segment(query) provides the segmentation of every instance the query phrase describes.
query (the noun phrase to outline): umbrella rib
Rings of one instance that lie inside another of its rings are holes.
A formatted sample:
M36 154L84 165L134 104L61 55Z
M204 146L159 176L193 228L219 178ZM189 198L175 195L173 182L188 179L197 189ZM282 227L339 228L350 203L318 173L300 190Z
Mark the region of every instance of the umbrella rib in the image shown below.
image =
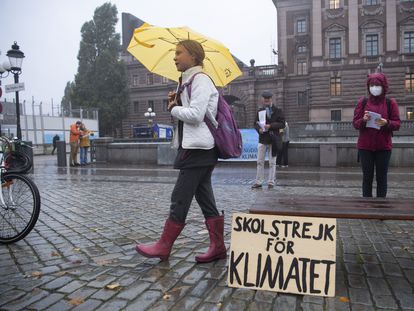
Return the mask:
M221 81L219 82L223 85L225 85L223 80L221 78L214 65L212 61L207 57L206 56L205 60L211 63L212 66L211 67L214 71L216 75L216 77Z
M176 50L170 49L168 50L159 57L157 62L151 67L150 71L153 71L164 58L165 56L171 52L175 51Z
M167 31L178 41L180 41L180 38L175 35L171 30L170 28L167 28Z

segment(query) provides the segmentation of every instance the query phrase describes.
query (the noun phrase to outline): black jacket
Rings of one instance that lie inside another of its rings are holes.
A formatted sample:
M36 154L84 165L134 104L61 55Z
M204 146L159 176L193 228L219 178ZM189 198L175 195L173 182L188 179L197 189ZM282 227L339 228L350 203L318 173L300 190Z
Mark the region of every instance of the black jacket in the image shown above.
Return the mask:
M266 124L270 124L270 129L262 134L261 135L259 131L260 127L258 124L259 117L257 112L255 125L254 126L259 135L259 143L264 144L272 144L272 155L275 156L277 151L277 149L281 147L282 139L282 134L278 132L285 127L285 118L282 110L272 105L272 112L270 118L266 116ZM262 108L257 111L265 110L265 108Z

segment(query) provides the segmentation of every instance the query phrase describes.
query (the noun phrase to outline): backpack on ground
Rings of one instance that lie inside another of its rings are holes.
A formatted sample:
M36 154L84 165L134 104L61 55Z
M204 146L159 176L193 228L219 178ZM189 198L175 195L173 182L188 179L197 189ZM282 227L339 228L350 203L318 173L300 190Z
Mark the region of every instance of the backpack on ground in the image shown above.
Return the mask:
M242 137L239 129L238 128L229 105L219 90L219 97L218 101L216 121L219 125L215 127L211 120L206 116L204 117L204 121L207 125L214 139L216 148L217 148L219 158L223 159L236 158L240 157L242 150ZM189 81L182 85L181 89L186 88L190 99L191 97L191 87L194 79L197 74L206 74L201 72L193 75Z

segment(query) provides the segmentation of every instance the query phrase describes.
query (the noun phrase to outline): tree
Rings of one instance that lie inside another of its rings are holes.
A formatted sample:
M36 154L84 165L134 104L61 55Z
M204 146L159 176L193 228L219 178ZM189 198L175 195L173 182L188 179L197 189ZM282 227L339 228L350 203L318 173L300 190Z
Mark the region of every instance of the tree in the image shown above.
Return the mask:
M71 99L73 92L74 83L69 81L68 81L65 88L64 93L64 95L61 102L61 114L64 116L68 116L70 115L71 105Z
M128 98L127 77L125 64L119 59L120 43L120 35L115 32L115 26L118 20L116 6L110 3L106 3L96 9L92 20L87 22L82 26L81 31L82 37L78 57L79 62L78 69L70 98L72 104L72 108L99 108L99 127L100 135L116 136L121 127L121 123L127 112Z

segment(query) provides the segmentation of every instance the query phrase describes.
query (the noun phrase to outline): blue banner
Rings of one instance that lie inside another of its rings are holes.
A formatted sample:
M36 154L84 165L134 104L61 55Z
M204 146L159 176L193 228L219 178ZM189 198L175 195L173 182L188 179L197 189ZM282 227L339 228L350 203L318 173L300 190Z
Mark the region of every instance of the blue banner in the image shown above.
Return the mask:
M254 129L241 129L240 131L242 135L243 146L243 150L241 155L239 158L235 158L226 160L224 161L257 161L257 154L258 138L258 134L256 130Z

